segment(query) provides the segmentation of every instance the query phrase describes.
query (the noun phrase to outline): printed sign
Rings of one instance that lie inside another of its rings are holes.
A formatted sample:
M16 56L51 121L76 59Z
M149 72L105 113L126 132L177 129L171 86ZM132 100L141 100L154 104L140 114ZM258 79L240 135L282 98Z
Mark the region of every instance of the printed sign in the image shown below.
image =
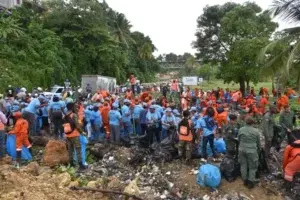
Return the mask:
M196 86L198 82L198 77L183 77L182 79L183 85L192 86Z

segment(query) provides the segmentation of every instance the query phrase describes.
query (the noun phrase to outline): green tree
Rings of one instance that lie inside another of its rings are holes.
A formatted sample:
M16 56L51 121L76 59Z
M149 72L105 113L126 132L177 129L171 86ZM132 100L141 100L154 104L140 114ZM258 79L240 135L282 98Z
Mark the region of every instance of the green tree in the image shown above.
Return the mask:
M197 30L195 35L197 39L191 45L197 50L196 57L199 59L203 60L204 63L214 62L215 63L225 60L226 54L230 48L230 47L227 41L222 40L220 33L221 29L221 21L225 15L238 5L230 2L223 5L219 5L209 6L205 7L202 15L198 17L197 22Z
M213 77L216 73L216 67L210 64L204 64L204 65L198 68L197 69L197 73L198 77L202 77L203 78L209 82L210 82Z
M259 60L264 63L266 67L263 69L266 71L271 71L273 76L276 76L283 85L289 84L291 79L296 79L296 84L300 90L300 59L299 55L300 51L300 27L295 27L293 28L286 29L279 33L281 37L275 37L269 44L264 47L260 53ZM271 7L270 11L275 17L279 17L288 22L300 22L300 12L299 10L300 2L295 0L276 0Z
M165 55L165 60L168 62L177 62L177 55L173 53L170 53Z
M258 63L256 58L260 49L267 43L270 36L277 26L277 24L272 22L267 12L262 12L262 9L254 3L246 3L242 5L230 4L225 4L222 6L214 6L211 8L206 8L206 10L216 10L215 12L210 11L209 13L218 13L218 17L212 17L218 22L214 22L217 28L210 27L209 22L213 22L208 16L207 11L204 14L200 19L207 19L204 20L209 28L205 28L206 32L199 32L204 35L196 37L198 38L196 45L200 51L198 55L202 55L202 53L207 52L208 57L203 59L207 61L210 60L214 62L219 61L221 66L220 68L219 77L223 79L226 83L232 82L239 83L243 94L244 94L246 86L249 86L250 81L258 82L258 73L261 66ZM206 35L211 36L211 40L213 40L208 47L203 47L198 44ZM207 34L213 31L213 34ZM210 48L208 50L204 48Z

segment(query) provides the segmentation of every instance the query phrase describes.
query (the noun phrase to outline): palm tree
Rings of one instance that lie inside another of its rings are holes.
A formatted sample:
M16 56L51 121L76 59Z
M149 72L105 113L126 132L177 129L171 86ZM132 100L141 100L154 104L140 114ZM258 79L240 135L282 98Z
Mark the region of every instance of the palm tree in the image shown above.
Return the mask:
M146 60L151 60L149 59L153 58L152 51L153 51L152 46L153 45L147 42L146 42L139 48L138 49L138 53L139 57Z
M279 38L276 38L272 41L260 52L258 60L264 63L264 66L261 71L264 76L272 77L272 81L276 76L280 82L287 83L290 77L290 71L297 72L297 84L300 85L300 71L295 69L299 67L300 61L300 27L296 27L283 30ZM269 11L273 14L274 17L279 17L288 22L300 23L300 0L274 0Z
M128 49L130 43L136 44L135 43L135 41L131 38L130 34L130 30L132 26L128 20L126 18L124 14L115 12L115 11L109 9L109 15L112 20L110 25L112 30L113 37L116 42L123 43L125 44Z

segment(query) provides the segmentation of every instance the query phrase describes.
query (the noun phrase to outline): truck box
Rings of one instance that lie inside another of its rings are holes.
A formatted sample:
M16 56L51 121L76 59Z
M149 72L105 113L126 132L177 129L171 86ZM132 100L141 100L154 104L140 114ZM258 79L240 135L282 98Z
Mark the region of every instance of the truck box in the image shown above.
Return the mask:
M87 84L91 84L90 85L92 88L92 92L96 92L98 90L106 90L112 92L113 92L116 86L116 78L104 76L96 75L82 75L81 87L84 92L86 91Z

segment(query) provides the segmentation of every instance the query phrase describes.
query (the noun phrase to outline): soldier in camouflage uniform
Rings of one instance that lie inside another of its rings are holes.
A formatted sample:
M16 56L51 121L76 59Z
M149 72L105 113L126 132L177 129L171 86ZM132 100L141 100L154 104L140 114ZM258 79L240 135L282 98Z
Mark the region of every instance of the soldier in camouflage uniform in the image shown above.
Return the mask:
M225 126L223 132L224 130L224 137L226 145L227 156L231 158L234 158L237 154L237 147L238 143L237 138L238 131L237 116L233 114L229 115L230 122Z
M288 143L291 144L292 142L291 134L294 127L295 125L296 127L296 120L295 115L293 111L291 111L290 106L285 106L283 111L280 114L280 124L282 128L282 134L281 138L283 139L286 138L286 134L288 138Z
M244 127L246 125L245 121L246 115L247 117L247 112L245 110L241 110L239 114L238 120L237 121L238 127Z
M246 126L242 127L239 131L238 135L239 147L238 160L241 166L241 175L244 182L244 185L248 187L250 189L254 187L256 179L255 180L257 170L258 170L259 161L260 141L260 134L258 130L259 129L254 128L253 125L255 123L254 119L250 116L246 118Z
M262 127L263 133L265 140L265 147L264 149L267 157L270 157L270 151L272 144L272 140L274 136L274 130L275 122L274 115L277 111L277 108L274 106L270 106L269 111L263 116L262 123Z

